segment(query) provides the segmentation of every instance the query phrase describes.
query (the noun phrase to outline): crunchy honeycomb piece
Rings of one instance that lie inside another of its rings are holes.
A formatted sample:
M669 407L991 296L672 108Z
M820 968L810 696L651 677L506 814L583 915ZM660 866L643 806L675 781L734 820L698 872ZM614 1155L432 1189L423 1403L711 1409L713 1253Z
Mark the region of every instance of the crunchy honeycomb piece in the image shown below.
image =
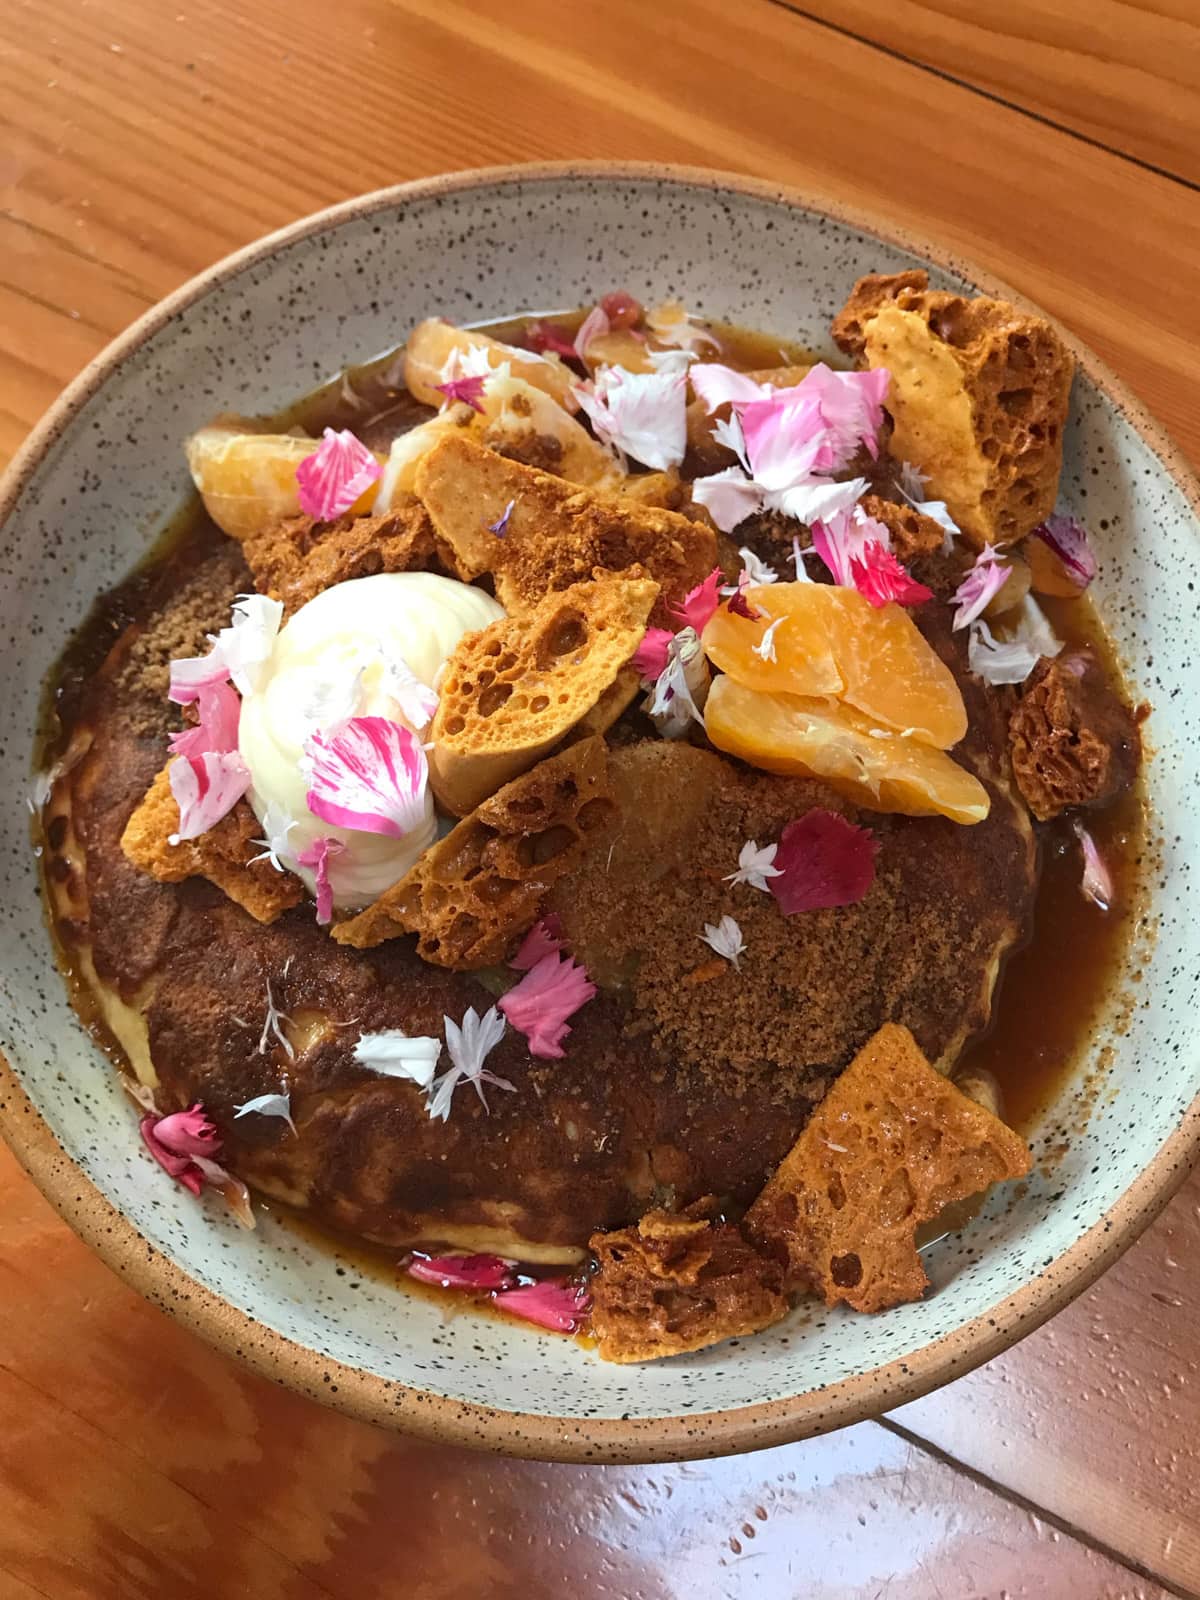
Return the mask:
M588 847L591 836L603 833L614 815L604 742L596 738L573 744L506 785L425 852L407 875L358 915L333 927L333 935L341 943L364 949L406 933L418 934L418 954L429 963L458 970L473 970L502 962L517 937L533 925L548 887L576 865Z
M889 531L892 551L900 562L911 571L916 580L929 586L939 598L949 599L960 581L968 564L959 550L944 551L945 531L935 520L911 506L870 493L860 502L865 512L883 524Z
M662 588L651 621L671 626L670 609L715 566L716 539L711 528L674 512L579 486L501 457L463 436L444 438L423 460L417 473L417 489L443 542L452 550L458 575L468 582L490 571L494 576L497 597L509 612L531 608L550 590L561 590L590 577L596 568L619 572L640 565ZM511 502L511 511L500 533L491 530L503 520Z
M435 569L437 565L435 535L429 518L419 500L412 497L383 516L348 516L323 524L307 516L291 517L247 538L242 547L258 591L283 602L287 618L317 594L339 582L380 573Z
M1021 1137L930 1067L907 1028L887 1023L871 1038L834 1085L744 1220L749 1238L784 1261L787 1287L812 1287L832 1306L842 1300L858 1311L877 1311L921 1296L929 1283L913 1242L916 1226L935 1217L949 1204L978 1194L994 1182L1026 1175L1032 1160Z
M638 694L641 686L640 677L636 668L624 667L592 707L570 731L568 738L573 741L607 733L629 707Z
M1134 781L1140 756L1140 739L1136 719L1110 686L1098 661L1083 652L1042 662L1035 670L1009 720L1009 746L1014 776L1033 816L1045 822L1070 807L1105 806Z
M930 498L944 500L960 529L975 546L1014 544L1054 510L1074 360L1051 324L1006 302L982 296L971 299L928 288L925 273L861 279L834 324L835 339L865 367L886 367L892 373L886 407L894 422L890 453L919 467L928 477Z
M205 877L261 923L273 922L287 909L301 902L306 893L302 882L291 874L276 871L268 861L251 862L258 851L255 841L260 826L248 803L242 799L219 823L197 838L172 845L168 838L179 827L179 808L169 786L169 764L158 773L149 791L129 819L121 839L122 851L132 864L162 882L179 882L194 876Z
M782 1319L789 1309L780 1262L758 1252L735 1226L720 1219L716 1202L706 1198L677 1213L656 1209L645 1214L635 1227L593 1235L589 1243L600 1265L591 1282L592 1302L591 1325L601 1359L620 1363L639 1362L697 1350L730 1338L754 1333Z
M485 629L465 635L449 660L431 733L430 774L436 796L444 807L462 817L513 777L547 755L612 686L643 637L659 585L636 571L620 575L597 571L595 578L549 594L534 609L497 620Z

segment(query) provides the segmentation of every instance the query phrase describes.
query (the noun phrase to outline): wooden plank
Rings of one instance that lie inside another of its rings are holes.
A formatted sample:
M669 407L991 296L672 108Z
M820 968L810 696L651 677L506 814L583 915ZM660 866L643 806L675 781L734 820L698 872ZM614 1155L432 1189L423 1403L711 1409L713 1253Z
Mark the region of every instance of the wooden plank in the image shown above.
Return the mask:
M909 1600L993 1600L1004 1592L1064 1600L1083 1595L1161 1600L1169 1593L878 1425L868 1423L825 1439L721 1461L643 1468L577 1468L502 1460L417 1443L340 1417L253 1376L205 1347L130 1292L58 1220L5 1151L0 1151L0 1499L0 1594L86 1600L141 1600L254 1594L257 1600L390 1600L400 1591L445 1600L537 1600L565 1594L718 1600L756 1595L832 1600L891 1593Z
M1200 1307L1200 1171L1190 1180L1155 1226L1096 1286L1031 1338L956 1384L894 1413L896 1421L987 1476L1046 1507L1189 1592L1200 1591Z
M1164 4L1130 0L1008 0L1001 6L976 0L891 0L779 0L801 14L814 17L983 90L1083 136L1193 184L1200 184L1200 14L1190 0Z
M1189 286L1200 270L1200 195L776 6L745 5L731 28L723 0L694 0L686 7L646 7L629 0L573 8L569 29L557 0L530 0L517 10L494 0L343 0L332 33L322 0L260 0L249 13L234 0L191 0L177 22L133 0L77 8L73 0L13 0L0 63L0 102L9 220L0 242L0 277L37 325L37 338L0 357L0 382L12 418L0 438L11 447L17 424L31 422L47 393L136 311L224 251L319 204L395 179L478 163L556 156L636 157L709 163L805 184L882 211L975 256L1048 306L1114 363L1200 460L1200 419L1190 398L1200 307ZM331 108L308 138L314 95Z

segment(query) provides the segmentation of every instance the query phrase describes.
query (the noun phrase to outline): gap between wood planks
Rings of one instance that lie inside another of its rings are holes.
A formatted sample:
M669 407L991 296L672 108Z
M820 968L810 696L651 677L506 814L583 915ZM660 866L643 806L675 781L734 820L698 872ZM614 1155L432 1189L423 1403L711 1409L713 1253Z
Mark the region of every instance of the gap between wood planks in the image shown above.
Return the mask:
M829 32L862 45L888 58L918 69L945 82L969 91L993 103L1064 135L1084 145L1118 157L1132 165L1174 182L1195 193L1200 193L1200 184L1173 171L1080 131L1065 123L1021 104L968 78L957 75L848 27L835 23L788 0L766 0L770 4Z

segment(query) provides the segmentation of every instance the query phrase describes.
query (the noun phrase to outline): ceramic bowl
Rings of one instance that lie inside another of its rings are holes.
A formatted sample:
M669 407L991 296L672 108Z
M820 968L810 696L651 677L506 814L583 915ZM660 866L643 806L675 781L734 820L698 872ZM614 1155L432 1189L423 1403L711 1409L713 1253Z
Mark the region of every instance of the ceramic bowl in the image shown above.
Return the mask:
M1194 600L1181 570L1198 567L1196 485L1154 422L1093 356L1080 348L1061 499L1086 517L1102 548L1097 592L1137 693L1152 702L1150 787L1165 855L1145 927L1071 1086L1032 1131L1038 1166L1026 1187L996 1196L978 1222L929 1250L932 1294L875 1318L805 1310L760 1336L643 1368L607 1366L573 1343L465 1313L447 1321L438 1306L365 1277L351 1293L332 1256L267 1218L254 1234L167 1182L140 1148L127 1099L69 1007L43 922L24 800L41 685L65 639L98 594L131 569L189 490L180 441L218 409L270 413L350 362L389 347L431 311L465 323L531 308L573 307L619 285L642 297L681 296L691 308L825 346L831 317L860 273L928 264L938 285L1014 292L910 238L745 178L652 167L514 168L434 179L356 199L284 230L213 268L154 309L83 372L33 434L2 486L0 551L1 738L8 780L0 864L0 1029L8 1066L0 1075L0 1129L63 1217L143 1294L212 1342L278 1381L370 1420L486 1449L565 1460L670 1459L752 1448L822 1432L910 1399L998 1352L1075 1296L1142 1231L1186 1173L1200 1130L1200 928L1190 896L1200 849L1200 672L1193 651Z

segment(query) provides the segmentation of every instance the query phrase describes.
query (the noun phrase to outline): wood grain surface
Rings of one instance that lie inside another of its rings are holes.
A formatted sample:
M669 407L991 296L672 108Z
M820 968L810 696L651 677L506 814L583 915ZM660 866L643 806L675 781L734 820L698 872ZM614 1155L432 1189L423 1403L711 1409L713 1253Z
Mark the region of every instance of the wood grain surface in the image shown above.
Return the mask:
M985 6L970 0L830 0L782 1L801 14L816 18L1017 105L1068 130L1195 185L1200 185L1200 11L1192 0L1005 0L1005 4Z
M812 6L838 28L769 0L502 4L497 0L169 0L0 0L0 457L8 455L64 382L140 311L222 254L312 209L386 182L493 162L579 156L675 160L753 172L879 210L978 259L1048 307L1108 359L1200 461L1192 376L1200 349L1200 197L1195 190L1199 80L1190 5L1018 0L1007 6L867 0ZM0 1597L392 1597L742 1597L1079 1600L1200 1593L1199 1177L1144 1239L1090 1294L1002 1359L881 1423L741 1460L644 1469L546 1467L474 1457L381 1434L298 1400L217 1357L136 1298L89 1255L3 1153L0 1164Z

